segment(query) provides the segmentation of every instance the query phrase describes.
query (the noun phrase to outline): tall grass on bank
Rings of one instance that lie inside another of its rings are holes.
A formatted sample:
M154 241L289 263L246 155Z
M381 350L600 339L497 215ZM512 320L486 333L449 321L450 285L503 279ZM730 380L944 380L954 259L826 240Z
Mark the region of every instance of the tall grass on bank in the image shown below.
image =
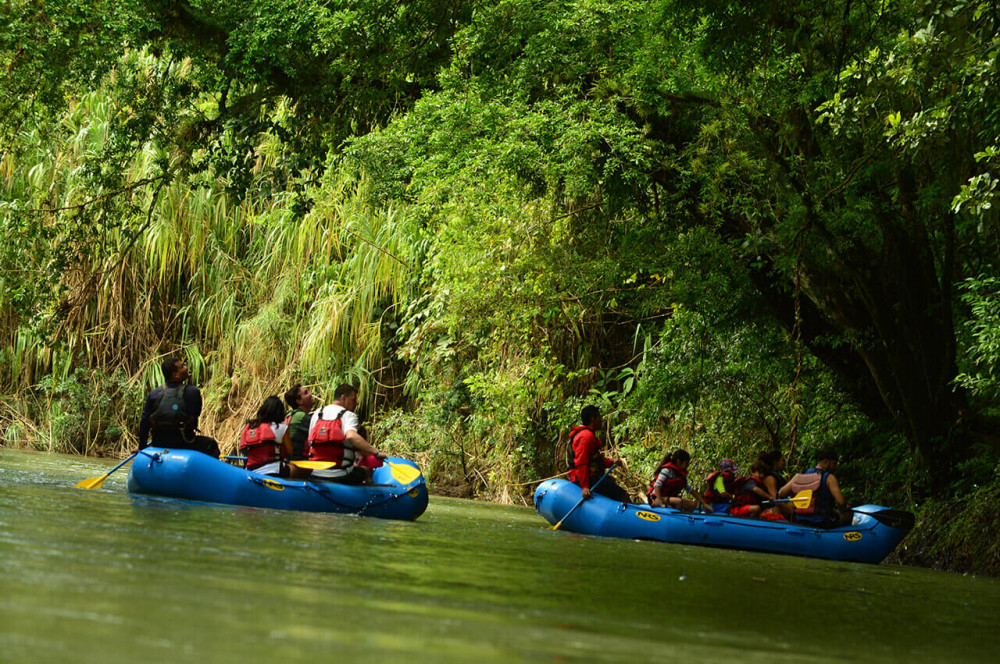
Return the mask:
M38 302L33 310L18 309L9 295L31 272L4 273L0 361L0 419L4 444L60 451L116 453L133 445L142 393L160 381L158 363L167 353L182 352L208 399L201 426L227 444L267 394L281 394L294 379L312 383L323 394L345 379L360 385L369 405L385 398L401 380L385 355L381 329L386 313L398 307L410 282L412 251L422 245L399 210L375 211L363 205L365 183L334 172L312 193L319 202L306 218L294 215L286 195L231 201L222 181L197 183L176 178L153 199L153 186L137 189L135 210L152 211L101 222L99 244L61 274L67 297L60 303ZM18 153L6 152L0 162L0 185L5 205L4 241L10 243L16 223L42 228L53 238L72 226L77 209L93 199L85 173L87 164L100 158L112 109L101 93L91 93L71 106L57 131L58 141L40 131L24 136ZM157 176L152 145L135 157L125 180L134 183ZM112 437L90 435L95 415L83 406L106 394ZM58 338L36 332L38 319L57 317ZM260 154L277 154L265 144L276 140L265 135ZM260 176L270 164L267 157L256 164Z

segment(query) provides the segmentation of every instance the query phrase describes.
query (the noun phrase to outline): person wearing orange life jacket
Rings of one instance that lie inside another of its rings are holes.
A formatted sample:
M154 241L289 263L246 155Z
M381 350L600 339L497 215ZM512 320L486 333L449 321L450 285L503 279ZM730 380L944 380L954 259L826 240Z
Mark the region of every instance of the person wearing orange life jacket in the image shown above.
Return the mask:
M734 497L730 511L730 516L745 518L759 518L770 521L785 521L785 517L763 510L761 502L773 498L764 487L764 481L767 471L767 466L762 462L758 460L750 468L751 475L747 477L739 477L734 482Z
M242 432L239 447L247 456L246 469L262 475L281 476L287 475L287 471L282 465L281 460L291 458L292 447L288 431L288 425L284 423L285 413L281 400L276 396L269 396L264 401L253 419L247 421Z
M602 443L595 434L603 425L600 409L593 405L587 405L581 411L581 425L575 426L570 432L567 450L567 464L569 468L569 480L581 486L583 499L592 498L592 488L615 461L605 457L601 451ZM628 503L630 498L627 492L615 482L613 477L607 476L593 491L617 501Z
M356 388L348 384L341 384L335 390L333 403L316 410L311 419L308 443L309 459L313 461L325 461L334 464L328 469L314 469L309 479L352 484L363 484L366 480L366 470L356 464L362 455L371 455L381 461L388 457L376 449L358 432L359 424L358 418L354 411L358 402Z
M661 459L647 495L650 505L654 507L666 506L685 511L691 511L698 503L680 497L682 490L686 490L697 498L707 511L711 512L712 508L703 501L700 495L687 483L687 472L690 462L690 455L686 450L679 449L672 453L667 452Z
M812 491L811 503L805 508L796 508L793 518L794 522L822 528L835 527L849 523L851 519L851 512L847 505L839 486L837 479L833 474L838 465L838 456L831 449L822 449L817 454L815 467L796 475L778 491L779 498L795 495L804 490Z
M738 466L731 459L724 459L718 463L718 470L709 474L706 478L707 487L703 497L706 502L712 505L715 512L726 513L734 496L733 483L739 472Z

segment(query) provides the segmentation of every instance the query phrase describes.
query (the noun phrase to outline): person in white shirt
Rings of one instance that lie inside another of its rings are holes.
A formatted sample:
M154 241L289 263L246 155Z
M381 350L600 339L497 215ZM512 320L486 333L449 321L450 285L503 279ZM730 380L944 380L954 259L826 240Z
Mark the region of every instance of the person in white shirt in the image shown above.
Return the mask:
M349 484L363 484L368 474L365 469L356 465L360 457L369 454L382 461L387 457L371 445L358 431L359 425L358 418L354 411L358 402L356 388L348 384L341 384L334 390L334 402L316 411L311 418L308 443L310 460L330 462L332 467L325 469L314 469L309 479L338 482Z

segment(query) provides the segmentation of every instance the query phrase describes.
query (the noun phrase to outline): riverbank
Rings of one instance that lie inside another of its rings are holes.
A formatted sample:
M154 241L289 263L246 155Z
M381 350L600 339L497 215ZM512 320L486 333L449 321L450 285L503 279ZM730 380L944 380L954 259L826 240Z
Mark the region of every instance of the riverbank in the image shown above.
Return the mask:
M916 510L918 518L915 528L888 561L906 565L996 577L1000 576L1000 514L996 509L1000 496L1000 482L974 490L970 494L949 499L931 500Z

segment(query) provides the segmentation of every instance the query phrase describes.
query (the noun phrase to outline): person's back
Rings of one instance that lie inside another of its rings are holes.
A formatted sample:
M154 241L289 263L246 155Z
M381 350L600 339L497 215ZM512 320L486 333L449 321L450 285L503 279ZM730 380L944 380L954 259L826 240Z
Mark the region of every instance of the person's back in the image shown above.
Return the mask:
M184 445L195 439L194 424L197 420L200 409L200 394L197 387L175 382L168 382L151 391L147 398L149 433L152 445L159 447L175 447Z
M334 403L320 408L312 415L308 443L309 460L330 463L330 468L313 470L310 479L314 479L352 484L362 484L371 473L356 464L362 455L369 454L382 461L386 456L374 448L358 433L359 423L354 410L357 406L357 391L352 385L342 384L335 389Z
M268 396L252 419L247 421L242 432L239 449L246 454L246 469L259 474L278 476L287 475L281 459L290 457L291 445L287 432L289 427L283 422L285 415L281 400L274 396Z
M820 527L835 527L849 521L850 513L839 487L839 483L833 472L836 468L838 461L836 456L831 450L819 450L815 467L797 474L780 489L779 496L783 498L797 495L804 491L811 492L808 507L798 508L793 513L793 522Z
M217 457L220 453L215 439L197 434L198 422L202 408L202 399L199 387L185 383L189 376L187 366L179 360L168 358L161 365L165 383L152 390L146 398L139 426L139 449L145 448L149 444L159 447L192 449Z

